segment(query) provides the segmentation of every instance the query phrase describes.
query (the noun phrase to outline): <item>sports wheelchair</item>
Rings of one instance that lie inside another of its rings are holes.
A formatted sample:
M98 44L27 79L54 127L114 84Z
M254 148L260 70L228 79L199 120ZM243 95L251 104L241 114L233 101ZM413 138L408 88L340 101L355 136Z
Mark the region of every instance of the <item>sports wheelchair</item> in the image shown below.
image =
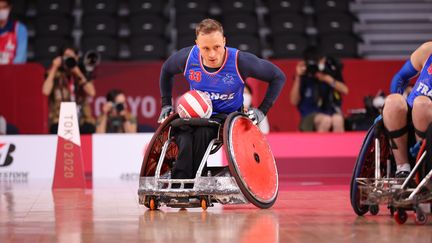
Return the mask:
M428 218L427 213L430 212L432 196L430 188L430 179L432 175L430 156L426 159L426 139L420 143L416 143L413 128L408 134L409 161L413 169L407 178L395 178L396 165L389 142L389 138L384 129L384 125L382 119L377 119L373 126L369 129L365 138L355 165L350 186L350 198L352 207L355 213L360 216L365 214L369 211L373 216L379 213L379 204L387 204L387 207L397 223L404 224L407 220L407 211L411 210L415 212L415 223L419 225L426 224Z
M266 139L257 126L243 113L236 112L228 115L223 124L211 119L196 118L183 119L177 114L172 114L162 123L153 136L146 151L141 168L138 193L139 197L139 203L144 205L152 211L163 205L176 208L201 207L204 211L214 203L229 204L244 204L249 202L260 208L270 208L276 200L278 193L278 174L274 158ZM208 126L217 127L218 135L209 144L194 179L172 179L170 175L176 159L178 148L172 135L172 129L183 125L194 126ZM221 168L218 173L213 174L210 170L203 176L203 169L209 155L217 151L223 146L228 162L228 167Z

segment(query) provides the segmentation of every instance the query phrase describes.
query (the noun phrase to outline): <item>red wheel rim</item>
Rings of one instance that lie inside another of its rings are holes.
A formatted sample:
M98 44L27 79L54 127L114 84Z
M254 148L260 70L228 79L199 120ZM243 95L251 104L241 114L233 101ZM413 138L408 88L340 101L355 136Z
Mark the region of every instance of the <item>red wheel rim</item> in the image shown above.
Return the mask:
M235 178L244 195L255 205L261 208L267 208L271 206L276 199L278 192L278 174L274 158L266 139L257 126L253 124L251 120L239 113L230 115L225 124L229 126L224 132L227 136L224 137L228 156L229 165L231 173Z
M401 212L403 213L396 211L394 215L394 217L395 221L399 224L403 224L407 221L407 217L406 212Z
M163 145L168 138L169 124L175 119L179 117L177 113L171 115L162 123L154 134L150 142L149 143L144 156L142 164L140 176L154 176L156 168L162 149ZM165 158L164 162L161 169L161 174L163 174L169 170L169 163L175 160L178 153L178 147L173 141L168 147Z

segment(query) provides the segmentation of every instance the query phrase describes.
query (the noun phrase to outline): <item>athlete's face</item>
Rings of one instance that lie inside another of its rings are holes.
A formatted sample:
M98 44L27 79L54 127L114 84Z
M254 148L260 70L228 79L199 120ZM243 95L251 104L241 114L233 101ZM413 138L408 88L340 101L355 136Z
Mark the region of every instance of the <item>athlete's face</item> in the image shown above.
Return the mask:
M196 43L200 51L205 66L213 68L217 68L221 67L224 60L225 50L225 38L222 33L218 31L215 31L208 34L201 33L197 36Z

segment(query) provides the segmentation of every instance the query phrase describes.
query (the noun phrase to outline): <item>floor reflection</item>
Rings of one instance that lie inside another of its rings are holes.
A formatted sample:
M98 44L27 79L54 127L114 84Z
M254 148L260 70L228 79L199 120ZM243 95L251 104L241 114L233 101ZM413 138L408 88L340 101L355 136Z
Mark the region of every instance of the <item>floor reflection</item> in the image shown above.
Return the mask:
M167 211L161 210L152 211L148 210L140 217L139 222L141 235L145 235L156 242L165 242L175 240L184 240L199 241L205 239L212 239L211 242L263 242L263 238L267 242L279 242L279 225L277 215L271 210L253 210L237 212L233 210L226 211L222 209L213 211L189 210L171 210Z
M415 226L411 212L406 225L399 225L390 217L385 205L381 207L380 214L376 216L357 217L352 210L349 201L349 186L324 185L302 186L287 186L280 190L278 199L271 209L261 210L251 205L222 206L218 204L203 212L201 208L182 210L164 207L156 211L150 211L138 203L137 182L110 181L95 184L95 188L91 190L51 190L51 181L40 183L30 181L26 183L0 183L0 242L63 242L67 243L94 242L204 242L357 242L432 242L431 222L424 226Z

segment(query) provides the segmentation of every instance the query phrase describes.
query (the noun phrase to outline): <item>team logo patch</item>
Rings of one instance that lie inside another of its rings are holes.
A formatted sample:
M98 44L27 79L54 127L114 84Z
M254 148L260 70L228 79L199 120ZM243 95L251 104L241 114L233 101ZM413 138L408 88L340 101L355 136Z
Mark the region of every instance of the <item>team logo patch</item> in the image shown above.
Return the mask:
M226 76L222 79L224 83L225 84L230 85L234 84L234 79L232 75L228 74L226 74Z
M13 161L12 153L15 151L15 145L10 143L0 143L0 167L2 167L9 166Z
M432 75L432 64L428 67L427 71L429 75Z

